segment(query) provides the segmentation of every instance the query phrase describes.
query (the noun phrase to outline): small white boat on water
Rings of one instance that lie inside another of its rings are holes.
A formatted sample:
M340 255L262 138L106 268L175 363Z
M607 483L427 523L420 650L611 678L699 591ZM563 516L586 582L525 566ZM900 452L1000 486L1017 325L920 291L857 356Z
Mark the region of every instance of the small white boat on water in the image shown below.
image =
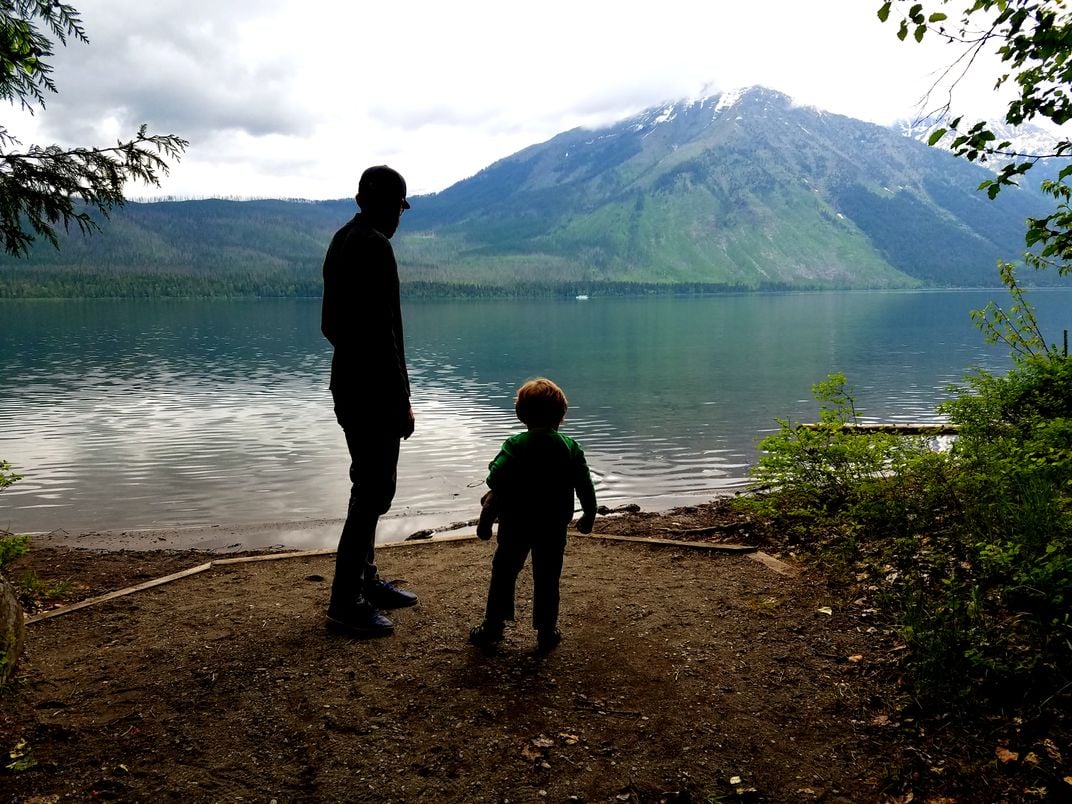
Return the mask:
M579 295L575 296L576 300L588 300L590 296L586 295Z

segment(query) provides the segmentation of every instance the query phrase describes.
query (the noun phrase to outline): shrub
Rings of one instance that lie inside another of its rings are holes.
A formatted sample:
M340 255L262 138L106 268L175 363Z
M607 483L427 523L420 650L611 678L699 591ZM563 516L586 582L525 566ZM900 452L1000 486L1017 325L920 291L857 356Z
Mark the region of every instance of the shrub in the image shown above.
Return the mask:
M769 512L792 513L824 518L839 515L860 502L872 487L886 485L886 479L906 462L925 451L922 439L907 439L888 433L858 431L851 426L859 424L852 390L847 387L844 374L838 373L813 386L812 393L821 404L818 423L807 426L778 419L779 431L760 442L761 456L752 476L755 486L775 490L775 496L759 499L774 506Z
M910 648L908 671L917 697L923 701L967 703L985 697L1041 701L1068 681L1072 664L1072 620L1068 612L1072 594L1072 361L1050 352L1021 357L1004 377L979 372L938 409L960 428L952 448L943 454L927 450L920 440L848 430L842 425L856 422L853 400L840 374L813 388L822 408L818 425L809 431L781 421L779 432L760 443L765 451L752 477L771 492L747 504L763 508L803 548L852 566L855 578L866 578L890 625Z
M4 534L0 536L0 570L16 559L25 554L28 550L29 537L25 535L10 535Z
M22 478L22 476L11 472L11 464L1 459L0 460L0 491Z
M12 561L25 553L28 548L28 537L8 534L0 530L0 570ZM10 463L0 459L0 491L23 477L12 472Z

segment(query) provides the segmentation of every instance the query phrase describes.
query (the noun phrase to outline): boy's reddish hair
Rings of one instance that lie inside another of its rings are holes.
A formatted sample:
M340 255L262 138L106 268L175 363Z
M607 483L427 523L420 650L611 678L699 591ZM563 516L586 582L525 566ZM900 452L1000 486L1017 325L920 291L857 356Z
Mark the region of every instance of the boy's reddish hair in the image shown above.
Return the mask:
M515 403L515 411L518 419L528 426L543 427L557 427L563 420L568 408L568 401L562 389L549 379L540 377L528 381L519 388Z

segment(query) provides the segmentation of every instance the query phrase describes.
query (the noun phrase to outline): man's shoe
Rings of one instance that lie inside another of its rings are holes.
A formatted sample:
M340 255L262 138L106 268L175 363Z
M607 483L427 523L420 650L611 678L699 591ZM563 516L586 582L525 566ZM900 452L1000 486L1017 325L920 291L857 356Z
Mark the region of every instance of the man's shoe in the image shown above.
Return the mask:
M486 649L491 647L502 641L504 634L504 630L503 625L499 624L498 625L485 621L474 627L470 632L469 639L470 643L482 648Z
M373 606L367 603L359 603L342 609L335 609L329 608L327 615L327 626L330 631L359 639L369 639L389 636L394 633L394 623Z
M552 629L548 630L542 630L537 633L537 651L542 654L546 654L558 646L562 639L562 633L557 629Z
M394 609L412 606L417 604L418 600L417 594L397 588L393 583L377 578L366 591L366 597L373 606L384 609Z

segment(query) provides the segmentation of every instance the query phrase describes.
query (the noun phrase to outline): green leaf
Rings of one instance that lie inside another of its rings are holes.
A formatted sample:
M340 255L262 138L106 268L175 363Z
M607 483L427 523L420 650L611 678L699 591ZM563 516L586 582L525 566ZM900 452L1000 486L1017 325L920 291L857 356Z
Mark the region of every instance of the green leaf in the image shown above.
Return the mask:
M939 128L932 132L928 139L928 145L933 146L941 140L941 139L947 132L947 128Z
M941 12L937 12L931 14L928 18L928 23L935 23L943 21L947 19L947 15Z
M887 2L884 2L878 11L878 17L882 22L886 22L889 16L891 8L891 0L887 0Z
M32 768L37 764L35 759L31 756L23 756L4 766L9 770L16 773L28 770Z
M899 40L904 41L908 34L908 26L906 21L902 20L898 31L897 36Z
M926 27L924 25L920 25L915 28L914 37L917 42L922 42L926 31Z

